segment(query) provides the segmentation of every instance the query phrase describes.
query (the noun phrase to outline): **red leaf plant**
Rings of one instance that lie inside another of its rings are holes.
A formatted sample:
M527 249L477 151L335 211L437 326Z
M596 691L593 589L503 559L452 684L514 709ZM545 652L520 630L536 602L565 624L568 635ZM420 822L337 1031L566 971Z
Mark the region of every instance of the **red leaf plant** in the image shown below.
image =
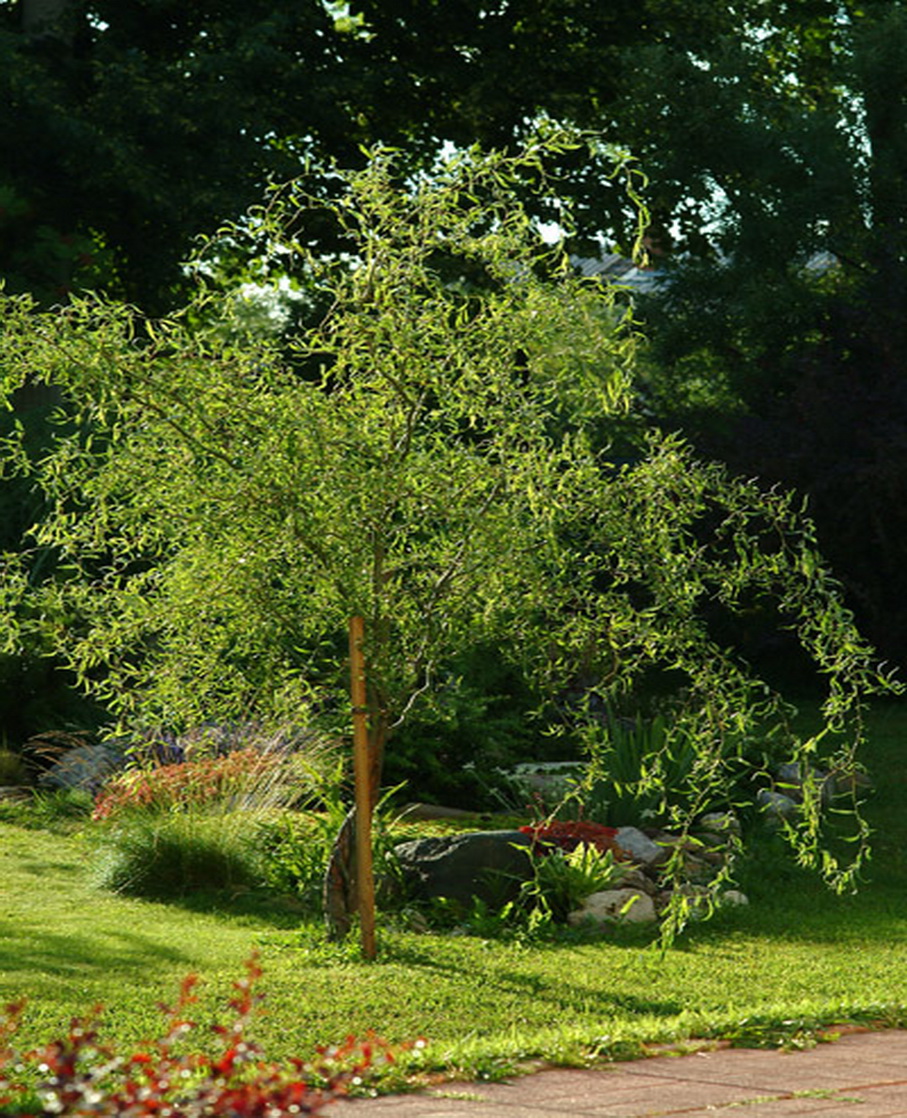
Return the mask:
M618 861L625 854L615 840L618 829L587 821L558 821L554 820L520 827L519 831L532 837L532 853L542 855L558 848L568 853L573 851L581 844L594 846L603 852L610 850Z
M245 1035L263 997L254 991L261 972L255 954L246 963L246 976L233 984L236 992L228 1004L233 1013L233 1024L212 1027L221 1044L209 1055L175 1050L195 1026L186 1013L197 1000L194 990L198 980L193 974L184 979L175 1005L158 1005L168 1025L161 1039L141 1044L131 1056L118 1056L112 1046L99 1044L97 1026L101 1007L73 1020L66 1038L24 1055L17 1054L9 1042L22 1016L25 1002L9 1004L0 1020L0 1113L32 1118L58 1115L67 1118L187 1118L267 1118L319 1114L329 1102L343 1096L372 1067L395 1060L387 1044L371 1036L361 1042L350 1036L338 1047L317 1049L317 1059L311 1063L295 1057L285 1065L266 1062L260 1048ZM35 1067L43 1078L35 1089L8 1077Z

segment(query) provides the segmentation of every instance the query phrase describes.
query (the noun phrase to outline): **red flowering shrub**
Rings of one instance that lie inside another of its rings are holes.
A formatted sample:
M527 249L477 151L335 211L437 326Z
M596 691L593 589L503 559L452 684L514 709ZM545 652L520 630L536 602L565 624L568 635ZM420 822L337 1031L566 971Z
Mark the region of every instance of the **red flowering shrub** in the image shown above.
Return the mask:
M532 837L532 849L534 853L545 853L555 848L568 853L573 851L581 844L592 846L603 852L612 851L615 858L620 859L623 852L616 842L617 828L586 821L552 821L519 827L520 831Z
M267 753L250 748L233 751L225 755L151 767L130 769L116 775L106 783L97 796L92 817L96 821L105 820L125 811L140 809L168 810L178 805L204 806L234 796L251 787L254 780L262 781L270 775L276 778L288 759L281 753Z
M318 1059L310 1064L295 1058L285 1066L266 1062L258 1046L246 1038L246 1029L262 998L253 989L261 971L254 956L246 964L247 976L233 984L237 993L228 1003L235 1016L232 1025L213 1027L220 1041L215 1053L193 1055L177 1051L177 1046L195 1027L185 1014L195 999L196 976L188 976L182 984L177 1002L172 1007L160 1006L168 1026L161 1040L142 1044L131 1056L118 1056L112 1046L99 1044L97 1026L100 1008L72 1021L67 1038L20 1056L8 1044L22 1013L24 1002L7 1006L5 1020L0 1016L0 1106L4 1113L30 1118L51 1114L67 1118L162 1118L207 1118L214 1115L235 1118L279 1118L320 1113L328 1102L347 1093L348 1086L378 1062L393 1063L393 1055L383 1042L372 1039L360 1043L351 1038L335 1049L318 1049ZM26 1088L8 1077L35 1068L45 1077L36 1088Z

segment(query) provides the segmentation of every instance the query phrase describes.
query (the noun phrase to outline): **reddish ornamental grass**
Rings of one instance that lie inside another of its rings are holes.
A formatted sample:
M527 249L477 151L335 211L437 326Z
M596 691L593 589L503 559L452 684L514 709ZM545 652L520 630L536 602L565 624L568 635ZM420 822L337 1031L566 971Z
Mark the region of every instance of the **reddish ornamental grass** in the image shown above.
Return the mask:
M92 818L96 821L106 820L124 811L141 808L166 810L178 805L205 805L234 794L248 786L252 775L262 776L277 769L286 759L280 754L266 754L252 748L233 751L226 755L147 768L131 769L117 775L107 782L96 798Z

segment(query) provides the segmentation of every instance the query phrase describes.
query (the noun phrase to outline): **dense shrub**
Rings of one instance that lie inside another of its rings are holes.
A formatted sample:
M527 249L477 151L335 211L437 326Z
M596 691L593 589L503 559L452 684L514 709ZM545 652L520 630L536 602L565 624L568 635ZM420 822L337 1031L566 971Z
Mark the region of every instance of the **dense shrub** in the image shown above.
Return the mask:
M67 1036L31 1053L21 1054L12 1049L12 1038L24 1009L24 1001L8 1005L0 1021L0 1113L30 1118L41 1115L149 1118L163 1114L176 1118L200 1118L207 1115L230 1115L234 1118L280 1118L284 1115L319 1114L328 1102L346 1093L349 1084L380 1062L393 1062L393 1054L383 1042L371 1039L358 1043L351 1037L335 1049L319 1049L313 1062L293 1058L286 1067L267 1062L260 1047L245 1035L262 999L254 988L262 972L254 956L246 963L247 976L234 983L235 995L228 1001L232 1022L213 1026L215 1042L211 1051L192 1051L189 1038L196 1024L186 1016L195 1000L196 976L186 977L174 1006L161 1006L166 1026L161 1039L140 1044L132 1054L121 1054L99 1038L99 1008L73 1020ZM34 1072L41 1077L36 1086L31 1085Z
M413 798L466 808L497 806L488 789L494 786L496 771L530 759L546 759L550 751L554 757L562 756L566 743L544 732L552 717L552 703L535 688L519 664L516 652L504 642L477 642L451 657L438 672L439 682L432 695L427 695L393 737L393 748L386 757L385 774L388 784L406 783Z

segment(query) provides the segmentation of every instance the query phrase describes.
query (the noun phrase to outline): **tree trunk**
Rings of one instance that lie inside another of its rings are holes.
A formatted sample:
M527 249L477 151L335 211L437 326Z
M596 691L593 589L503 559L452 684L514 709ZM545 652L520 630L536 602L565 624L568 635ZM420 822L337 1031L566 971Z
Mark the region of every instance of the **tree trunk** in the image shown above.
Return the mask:
M325 875L323 893L323 911L329 939L342 940L349 934L358 906L358 895L356 877L356 811L353 807L348 813L335 839ZM384 752L388 725L387 712L374 696L370 696L369 747L370 768L369 781L370 802L372 811L379 800Z

